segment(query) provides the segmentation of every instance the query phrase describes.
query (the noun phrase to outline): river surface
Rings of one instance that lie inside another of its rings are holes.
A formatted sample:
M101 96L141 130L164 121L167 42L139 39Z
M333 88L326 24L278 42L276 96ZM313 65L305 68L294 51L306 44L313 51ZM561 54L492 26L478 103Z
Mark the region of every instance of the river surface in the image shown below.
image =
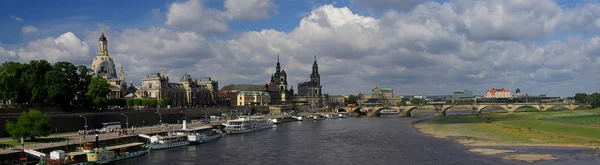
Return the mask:
M117 164L180 164L185 165L200 164L255 165L288 164L310 165L319 164L341 164L345 165L356 164L388 164L419 165L452 165L519 164L530 164L507 160L502 160L502 155L488 156L469 152L469 148L443 139L439 139L423 135L414 129L410 123L430 117L430 115L418 115L411 117L398 118L396 114L374 118L361 117L357 118L332 119L320 121L310 121L283 123L274 128L240 135L228 135L212 142L185 147L163 150L153 151L145 156L117 162ZM567 155L575 155L579 157L576 161L564 160L559 162L551 161L541 161L534 164L596 164L599 160L585 154L582 150L577 149L576 153ZM575 152L569 149L568 153Z

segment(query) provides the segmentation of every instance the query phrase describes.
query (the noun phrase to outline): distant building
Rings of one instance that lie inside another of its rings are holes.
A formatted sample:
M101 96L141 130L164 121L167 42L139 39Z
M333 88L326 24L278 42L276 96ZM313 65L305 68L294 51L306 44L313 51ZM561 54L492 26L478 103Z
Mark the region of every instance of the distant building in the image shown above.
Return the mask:
M239 91L237 95L236 105L239 106L254 105L267 106L268 104L271 100L270 96L268 92L252 91Z
M499 89L492 88L492 89L486 91L484 98L511 98L513 97L510 91L503 88Z
M392 88L385 87L379 88L380 87L376 87L370 91L373 93L369 94L359 94L358 104L381 105L395 105L398 103L397 102L401 101L402 97L396 96L394 96L394 93Z
M340 95L330 95L326 94L325 97L326 102L329 107L345 106L346 105L345 100L346 98L344 96Z
M110 86L110 91L107 97L110 98L124 98L127 94L127 84L125 78L123 67L120 68L119 75L117 75L117 70L111 56L109 56L107 39L103 32L99 39L98 44L98 51L97 55L93 60L91 69L94 75L104 77L102 78L106 79Z
M518 87L515 91L515 95L514 93L513 97L518 98L526 96L526 94L522 93L520 89Z
M142 79L142 85L134 88L138 88L134 95L139 98L166 99L170 99L173 106L206 106L215 105L216 101L212 95L213 91L208 86L199 84L197 80L191 78L191 76L186 73L180 78L179 82L174 83L169 81L169 77L165 77L164 73L162 70L161 72L148 75ZM212 85L217 86L216 81L214 81Z
M466 101L470 101L475 100L474 95L473 97L472 91L468 90L463 90L465 91L457 92L453 92L451 99L452 99L451 102L454 103L462 103Z
M427 96L421 95L417 96L413 96L413 98L418 99L420 99L427 100Z
M309 105L313 108L321 108L327 104L325 100L324 96L322 93L322 87L320 83L320 75L318 71L318 66L316 57L315 55L312 68L312 72L310 76L310 81L305 82L301 83L298 83L297 90L297 95L294 96L294 101L307 101Z
M293 95L293 87L289 90L288 91L287 84L288 86L287 79L287 74L284 69L281 68L281 65L279 61L279 56L278 54L275 73L272 75L269 84L267 84L266 91L267 91L271 94L271 98L270 102L275 103L273 104L278 104L287 100L290 100L292 95Z

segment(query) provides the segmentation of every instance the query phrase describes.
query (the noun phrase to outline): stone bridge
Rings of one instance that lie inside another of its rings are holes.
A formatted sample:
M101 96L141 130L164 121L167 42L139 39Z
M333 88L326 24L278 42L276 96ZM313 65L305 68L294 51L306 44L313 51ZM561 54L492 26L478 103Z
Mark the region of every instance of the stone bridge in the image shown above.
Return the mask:
M481 103L477 104L465 105L441 104L410 105L404 106L369 106L347 107L338 107L333 110L337 112L341 111L345 111L351 113L365 113L369 116L381 116L381 110L388 109L392 109L398 112L400 116L411 116L412 111L418 108L432 109L435 111L435 115L441 115L445 116L447 111L451 109L465 109L472 110L473 113L481 113L485 108L492 107L501 108L509 112L513 112L520 108L528 107L532 107L540 111L545 111L551 108L558 107L563 107L569 110L574 110L580 107L586 107L591 108L590 104L566 103L500 103L502 104L494 103Z

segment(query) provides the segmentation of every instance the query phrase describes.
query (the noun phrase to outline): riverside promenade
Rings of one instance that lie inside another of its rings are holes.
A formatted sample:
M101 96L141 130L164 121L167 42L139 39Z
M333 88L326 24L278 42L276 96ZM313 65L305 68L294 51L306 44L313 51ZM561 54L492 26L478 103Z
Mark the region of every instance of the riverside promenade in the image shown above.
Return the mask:
M68 144L69 145L77 145L89 142L95 142L95 134L79 135L78 132L70 132L68 133L64 133L52 134L48 137L40 138L39 140L46 138L60 138L64 140L54 142L44 143L26 144L25 149L41 150L51 148L64 147ZM163 129L159 126L142 127L134 128L134 132L131 134L131 128L128 129L129 133L125 135L126 134L119 134L115 132L111 133L105 133L99 134L99 140L102 141L118 139L135 137L141 134L154 134L163 133L174 130L179 130L182 128L182 124L168 124L168 128ZM0 155L4 155L18 153L22 152L21 146L15 146L9 147L0 148ZM209 125L213 126L220 125L222 122L216 122L208 124L203 124L199 121L193 121L187 125L188 128L192 127L196 127L204 125ZM0 138L0 142L13 141L13 139L9 138Z

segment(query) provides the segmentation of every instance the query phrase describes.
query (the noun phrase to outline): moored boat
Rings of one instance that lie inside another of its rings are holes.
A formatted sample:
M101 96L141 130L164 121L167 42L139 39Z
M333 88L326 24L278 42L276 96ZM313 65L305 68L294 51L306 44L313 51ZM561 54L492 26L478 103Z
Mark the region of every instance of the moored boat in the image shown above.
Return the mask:
M326 119L326 117L320 114L316 114L312 116L313 120L322 120Z
M348 118L351 116L347 113L338 113L338 117L341 118Z
M188 137L188 141L191 143L201 143L213 140L222 137L222 132L214 129L212 126L202 126L198 127L188 129L182 130L181 130L176 134L180 135L184 135Z
M326 117L328 119L337 119L340 117L336 114L327 114Z
M157 150L162 149L171 148L189 145L190 143L187 136L185 135L181 135L171 134L167 136L163 136L159 135L150 136L142 134L138 135L141 137L148 138L150 141L148 148L151 150Z
M241 117L237 119L231 120L229 120L226 122L224 131L229 134L234 134L245 133L259 130L271 128L275 127L272 121L267 118L264 116L244 116L246 117Z

